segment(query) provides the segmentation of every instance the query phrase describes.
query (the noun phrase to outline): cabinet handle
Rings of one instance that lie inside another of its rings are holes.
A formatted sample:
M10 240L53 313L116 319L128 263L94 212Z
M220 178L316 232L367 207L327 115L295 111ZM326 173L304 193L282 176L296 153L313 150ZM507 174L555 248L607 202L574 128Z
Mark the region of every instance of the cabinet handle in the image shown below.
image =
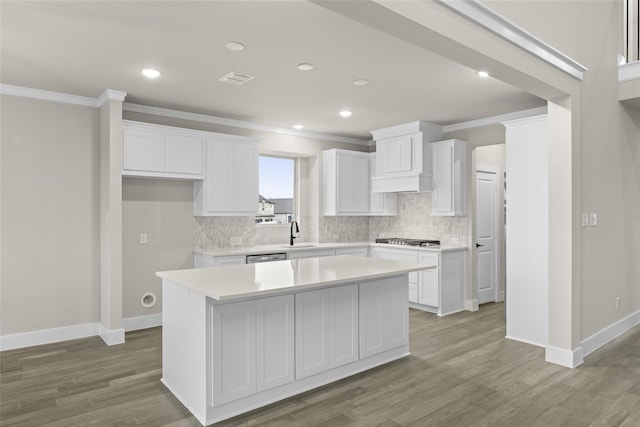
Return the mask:
M475 244L476 248L486 246L478 243Z

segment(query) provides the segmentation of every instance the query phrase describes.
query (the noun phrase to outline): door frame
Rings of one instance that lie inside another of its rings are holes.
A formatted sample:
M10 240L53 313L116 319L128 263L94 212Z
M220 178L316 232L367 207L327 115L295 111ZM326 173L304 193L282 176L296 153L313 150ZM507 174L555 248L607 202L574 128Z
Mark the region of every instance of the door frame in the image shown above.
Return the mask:
M475 246L477 239L476 218L477 214L477 205L476 201L477 195L475 190L477 181L477 172L481 172L492 173L496 175L497 196L495 202L495 210L494 223L496 236L495 253L496 285L494 297L494 302L503 302L505 297L505 291L506 287L503 255L505 247L505 232L504 209L505 192L504 189L504 174L502 168L492 165L480 164L476 164L473 175L473 202L474 206L473 229L473 238L471 246L474 266L472 280L475 298L473 303L475 307L478 307L478 297L477 292L478 286L477 279L477 249Z

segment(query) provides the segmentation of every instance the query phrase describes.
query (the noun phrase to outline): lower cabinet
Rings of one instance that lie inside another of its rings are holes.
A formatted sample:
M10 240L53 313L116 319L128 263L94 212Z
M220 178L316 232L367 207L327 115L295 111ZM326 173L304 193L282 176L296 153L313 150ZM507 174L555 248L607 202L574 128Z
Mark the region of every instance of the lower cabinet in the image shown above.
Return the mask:
M213 406L221 405L265 390L294 381L294 299L293 294L262 299L215 305L211 305L211 337L212 361L211 370L212 398Z
M295 304L296 330L296 379L300 379L358 360L358 284L297 293Z
M424 305L435 307L439 307L439 255L436 253L423 253L419 255L419 263L423 264L436 265L438 268L421 271L419 279L418 288L417 303Z
M408 344L408 305L406 289L406 276L394 278L364 282L359 285L359 299L360 303L359 324L359 330L360 334L359 345L360 358L365 358L404 345Z

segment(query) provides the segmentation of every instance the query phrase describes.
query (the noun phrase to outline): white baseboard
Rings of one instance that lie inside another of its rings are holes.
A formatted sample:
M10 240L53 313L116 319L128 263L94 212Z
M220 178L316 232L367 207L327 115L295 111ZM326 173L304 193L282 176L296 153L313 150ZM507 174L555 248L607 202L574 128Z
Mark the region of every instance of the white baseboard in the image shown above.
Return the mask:
M33 331L9 335L0 336L0 351L15 349L64 341L95 336L99 334L99 323L96 322L49 329Z
M122 329L109 330L105 329L101 324L100 326L99 335L106 344L110 346L112 345L123 344L125 341L125 330L121 328Z
M463 308L467 311L478 311L479 309L479 304L477 299L472 299L474 300L465 300L465 308Z
M614 339L640 324L640 310L626 317L591 336L582 341L581 344L585 356L605 345Z
M498 293L496 302L504 302L505 300L505 295L504 291L499 291Z
M545 361L567 367L574 368L582 364L584 357L583 348L579 347L573 350L567 350L551 346L546 346L545 353Z
M126 332L150 328L157 327L162 325L162 313L157 313L157 314L135 317L123 319L123 327Z

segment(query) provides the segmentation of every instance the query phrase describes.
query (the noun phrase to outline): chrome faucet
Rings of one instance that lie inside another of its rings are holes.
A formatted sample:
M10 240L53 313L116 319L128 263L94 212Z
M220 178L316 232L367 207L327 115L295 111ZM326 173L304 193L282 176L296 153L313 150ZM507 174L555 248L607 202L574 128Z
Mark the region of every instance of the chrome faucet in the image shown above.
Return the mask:
M295 232L298 233L299 233L299 229L297 221L293 220L291 223L290 240L290 245L293 246L295 237L294 237L293 233L294 233L293 229L294 223L295 225Z

